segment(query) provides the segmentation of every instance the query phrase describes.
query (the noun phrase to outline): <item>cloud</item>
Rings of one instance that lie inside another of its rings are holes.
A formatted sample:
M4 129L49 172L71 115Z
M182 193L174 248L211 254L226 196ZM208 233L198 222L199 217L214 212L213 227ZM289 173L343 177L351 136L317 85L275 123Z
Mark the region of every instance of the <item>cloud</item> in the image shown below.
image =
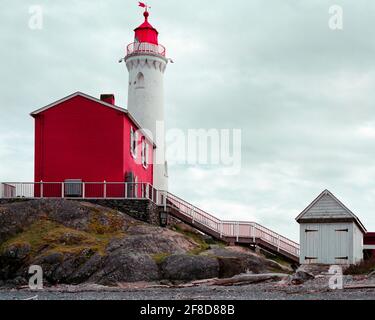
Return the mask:
M374 23L375 3L369 0L338 0L334 2L344 8L344 30L335 32L328 28L330 2L323 0L310 1L276 0L235 1L235 5L224 0L206 3L196 0L180 3L170 0L152 2L150 21L160 31L160 40L175 63L168 66L165 78L167 127L186 130L190 128L237 128L242 130L242 171L234 176L222 176L222 168L176 165L169 169L171 191L225 219L255 220L285 235L298 239L298 226L292 219L325 188L329 188L362 219L369 230L375 229L375 191L374 148L375 54ZM0 180L32 180L33 119L27 115L32 111L77 90L96 96L103 92L115 92L118 104L126 107L127 91L127 70L116 62L124 55L126 44L132 41L134 28L143 21L136 1L117 0L97 2L72 0L63 2L39 1L45 12L44 27L40 32L28 29L28 7L35 2L5 0L0 15L0 39L2 46L0 53L0 67L3 80L0 89Z

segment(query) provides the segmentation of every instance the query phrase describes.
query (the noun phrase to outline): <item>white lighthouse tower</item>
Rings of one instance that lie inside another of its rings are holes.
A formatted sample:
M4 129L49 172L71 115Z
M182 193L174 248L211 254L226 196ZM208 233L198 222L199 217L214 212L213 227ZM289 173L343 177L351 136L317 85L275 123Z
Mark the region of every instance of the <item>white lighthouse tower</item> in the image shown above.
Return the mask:
M148 22L149 14L146 5L144 15L145 20L139 27L135 29L135 38L134 42L128 45L125 61L129 73L128 94L128 102L127 107L129 111L144 129L148 130L151 134L156 145L156 149L154 149L154 187L160 190L168 190L168 185L167 166L165 154L164 103L164 96L163 79L168 61L165 48L158 43L158 31Z

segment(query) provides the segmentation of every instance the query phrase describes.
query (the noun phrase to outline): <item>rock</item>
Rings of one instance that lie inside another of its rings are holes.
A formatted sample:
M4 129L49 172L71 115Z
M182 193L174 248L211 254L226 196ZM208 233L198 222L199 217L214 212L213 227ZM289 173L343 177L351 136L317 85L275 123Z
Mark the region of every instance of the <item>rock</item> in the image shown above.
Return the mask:
M248 267L246 263L246 260L242 258L224 257L218 257L219 269L219 278L229 278L239 274L244 273L247 271Z
M90 258L78 268L77 269L69 278L70 282L74 284L78 284L83 283L87 281L97 272L101 269L105 260L105 258L101 255L97 253Z
M57 265L61 263L63 261L64 257L62 253L55 252L39 257L36 261L37 264L44 265Z
M71 278L73 277L72 276L81 265L86 262L86 258L80 255L64 255L64 258L61 264L59 264L52 274L50 281L54 283L72 283Z
M26 243L21 243L17 244L13 244L6 248L5 249L2 254L3 257L8 258L14 260L21 261L27 258L31 250L31 248L30 244Z
M293 270L289 267L283 266L274 261L264 258L263 256L257 255L248 249L237 247L228 247L224 248L219 246L213 246L210 250L203 252L204 255L214 256L220 258L237 258L236 262L240 264L238 267L233 265L233 270L241 271L236 274L247 272L257 273L278 272L290 272ZM229 259L227 265L229 268ZM227 274L230 276L230 273ZM245 268L242 267L245 266Z
M270 273L268 274L243 274L235 276L231 278L223 279L221 279L214 281L214 285L224 286L241 285L245 285L264 282L269 281L280 281L288 278L290 276L287 274Z
M104 285L115 285L120 282L156 281L160 279L158 266L154 260L149 255L133 253L129 253L124 250L118 250L110 254L111 255L106 258L102 269L92 276L89 281Z
M311 280L315 278L315 276L307 272L300 270L295 273L295 274L290 277L290 282L295 285L299 285L304 283L305 282L309 280Z
M12 280L8 281L7 285L13 287L19 287L23 286L28 285L28 280L26 278L19 276L17 277Z
M107 252L112 252L120 248L125 251L131 253L151 254L151 255L160 253L171 254L181 254L196 247L196 244L183 237L184 236L176 234L171 237L167 237L163 234L150 234L146 235L134 235L122 238L122 239L113 239L107 248ZM184 242L185 248L181 247L179 243Z
M38 257L34 260L33 264L41 266L43 271L43 278L48 282L53 284L55 283L59 283L58 279L55 278L54 273L56 269L60 266L64 259L64 255L61 253L51 253L43 255L42 255Z
M172 280L187 281L214 278L219 276L219 263L217 259L212 257L204 256L182 255L173 255L168 257L162 262L160 266L162 275L164 279Z
M13 244L5 248L0 256L0 279L7 280L15 278L19 273L19 271L27 261L30 253L31 247L28 243L21 243L19 244Z
M320 275L325 275L329 274L329 270L331 266L329 265L310 264L305 264L307 265L302 265L296 270L306 272L310 274L315 276Z

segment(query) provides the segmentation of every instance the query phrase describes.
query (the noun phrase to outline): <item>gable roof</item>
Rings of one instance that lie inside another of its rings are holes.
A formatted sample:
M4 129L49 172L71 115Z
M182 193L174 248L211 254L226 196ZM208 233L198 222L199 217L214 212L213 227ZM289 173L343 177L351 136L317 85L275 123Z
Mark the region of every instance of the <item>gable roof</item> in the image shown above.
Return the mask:
M108 107L114 109L123 113L129 117L129 119L133 121L136 126L149 141L156 147L155 143L148 134L144 131L142 127L137 121L129 112L128 110L112 104L106 102L91 96L81 92L76 92L74 93L54 102L46 106L32 112L29 114L33 117L43 112L64 102L79 96L100 104L106 107Z
M30 113L31 116L34 116L47 110L55 106L73 98L80 96L98 103L103 105L117 110L126 114L129 112L127 110L117 106L113 105L91 96L83 93L81 92L76 92L74 93L54 102L48 105Z
M350 210L338 199L328 190L324 190L308 207L304 209L296 219L297 222L303 221L314 220L341 220L339 219L347 220L351 220L355 221L362 231L367 232L366 228L364 226L356 215Z

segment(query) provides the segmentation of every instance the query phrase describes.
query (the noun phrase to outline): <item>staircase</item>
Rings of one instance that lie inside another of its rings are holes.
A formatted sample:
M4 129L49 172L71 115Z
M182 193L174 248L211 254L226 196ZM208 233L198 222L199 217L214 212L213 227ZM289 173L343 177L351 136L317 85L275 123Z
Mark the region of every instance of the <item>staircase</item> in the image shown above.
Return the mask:
M163 192L163 206L165 212L204 233L211 236L216 239L223 241L231 245L240 245L257 246L294 262L299 262L299 255L300 249L299 244L272 231L254 222L228 221L223 221L168 192Z

